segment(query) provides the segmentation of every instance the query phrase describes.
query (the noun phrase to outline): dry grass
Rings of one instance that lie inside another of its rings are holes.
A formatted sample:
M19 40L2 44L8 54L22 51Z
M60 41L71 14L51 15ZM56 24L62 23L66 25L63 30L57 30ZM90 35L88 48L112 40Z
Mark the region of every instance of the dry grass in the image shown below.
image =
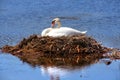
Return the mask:
M19 57L20 59L33 65L72 65L70 66L77 65L81 65L88 64L92 63L101 58L102 58L102 55L110 50L109 48L104 47L100 44L94 39L85 35L78 35L67 37L61 37L57 38L49 37L38 37L37 35L33 35L26 39L24 38L20 43L15 46L9 46L7 45L2 48L2 51L5 52L10 53L14 55Z

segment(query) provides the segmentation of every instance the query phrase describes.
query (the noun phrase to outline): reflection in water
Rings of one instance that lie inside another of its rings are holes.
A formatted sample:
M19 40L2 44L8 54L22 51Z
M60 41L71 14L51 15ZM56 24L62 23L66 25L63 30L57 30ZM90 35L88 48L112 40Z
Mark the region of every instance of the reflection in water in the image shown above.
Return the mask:
M92 63L87 63L80 66L75 65L71 66L65 66L65 63L64 66L43 66L45 65L41 66L40 65L41 71L41 72L43 75L47 75L46 74L50 76L50 80L60 80L60 77L62 77L72 73L79 70L83 70L85 68L90 66L91 65L98 62L98 60L95 60L93 64L93 61Z
M50 80L60 80L60 76L64 76L69 73L66 69L62 68L54 67L45 67L41 66L41 70L42 74L48 74L50 76Z
M42 75L49 75L50 76L50 80L60 80L60 78L68 75L72 74L77 71L81 71L82 72L84 69L85 68L89 67L94 64L97 63L102 63L108 66L109 65L112 63L112 60L108 59L103 59L99 60L95 60L93 64L93 62L88 64L89 63L84 64L80 66L74 66L76 65L72 66L43 66L45 65L40 66ZM80 77L84 76L81 74Z
M41 73L45 75L46 74L48 74L50 76L50 80L60 80L60 77L66 76L67 75L73 71L77 69L70 69L66 68L54 67L51 66L47 67L41 66Z

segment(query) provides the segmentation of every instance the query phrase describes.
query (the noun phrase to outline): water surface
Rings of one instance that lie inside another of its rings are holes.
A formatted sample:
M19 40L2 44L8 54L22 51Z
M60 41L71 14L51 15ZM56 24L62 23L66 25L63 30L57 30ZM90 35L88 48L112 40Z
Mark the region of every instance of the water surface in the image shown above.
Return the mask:
M4 46L5 45L15 45L19 43L24 37L28 37L32 34L40 34L43 29L49 27L50 27L51 20L56 17L60 17L61 18L62 26L67 26L80 30L86 30L88 31L87 35L91 36L97 40L99 42L103 44L103 46L116 48L120 48L120 14L120 1L118 0L78 0L80 1L72 0L62 0L58 1L54 0L1 0L0 3L0 47ZM48 80L52 79L69 80L94 80L99 78L101 80L119 80L120 78L120 62L119 60L113 61L110 65L106 65L106 64L100 61L94 64L80 68L77 67L73 69L69 68L54 67L50 67L46 68L42 66L33 67L30 65L24 62L24 63L19 59L16 57L9 54L5 54L1 52L0 53L0 80Z

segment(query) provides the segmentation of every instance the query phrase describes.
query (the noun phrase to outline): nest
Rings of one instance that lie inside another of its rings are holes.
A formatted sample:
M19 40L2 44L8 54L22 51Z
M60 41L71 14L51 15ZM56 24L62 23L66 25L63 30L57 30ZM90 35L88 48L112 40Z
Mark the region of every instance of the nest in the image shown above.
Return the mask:
M48 37L50 36L44 37L39 37L36 35L31 35L30 37L26 38L25 38L18 44L14 46L11 46L7 45L2 48L3 53L4 52L11 53L11 54L16 56L20 58L20 59L33 65L79 65L86 64L95 62L95 60L97 60L103 57L102 55L110 50L109 48L104 47L100 44L94 39L85 35L77 35L66 37L56 37L58 38L52 37Z

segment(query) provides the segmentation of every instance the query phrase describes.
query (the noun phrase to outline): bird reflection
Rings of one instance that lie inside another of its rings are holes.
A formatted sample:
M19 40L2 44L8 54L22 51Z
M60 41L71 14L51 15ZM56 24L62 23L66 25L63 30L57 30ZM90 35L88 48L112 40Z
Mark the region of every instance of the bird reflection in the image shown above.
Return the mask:
M60 76L64 76L68 74L70 72L66 69L57 67L45 67L41 66L41 70L42 74L48 74L50 76L50 80L60 80Z
M54 77L54 76L51 75L51 76L50 80L60 80L59 76Z
M50 76L50 80L60 80L60 77L62 77L70 74L74 72L75 71L82 70L83 72L84 68L86 68L90 66L95 63L97 63L100 61L97 60L95 60L93 64L93 62L90 64L86 64L79 66L40 66L41 68L41 72L43 75L47 75L46 74ZM100 62L101 62L107 65L110 65L111 61L107 60L103 60L101 61Z
M44 67L46 66L41 66L41 72L43 75L47 75L46 74L50 76L50 80L60 80L60 77L62 77L70 74L79 70L82 70L83 72L83 69L90 66L91 65L85 65L81 66L75 66L77 67L73 66L75 67L66 66L58 67L60 66L55 67L57 66L50 66Z

